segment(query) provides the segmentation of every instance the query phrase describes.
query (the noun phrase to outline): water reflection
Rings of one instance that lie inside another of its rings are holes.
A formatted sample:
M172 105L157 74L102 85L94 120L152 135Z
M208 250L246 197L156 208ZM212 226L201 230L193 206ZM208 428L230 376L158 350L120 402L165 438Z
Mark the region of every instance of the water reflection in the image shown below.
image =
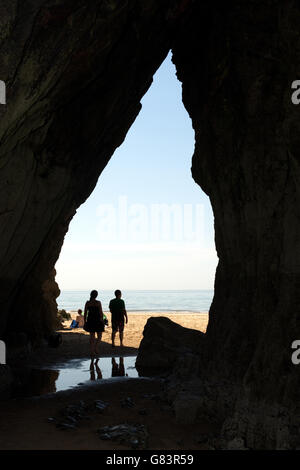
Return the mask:
M90 369L90 379L91 381L95 381L96 380L96 376L95 371L97 374L97 380L103 378L102 375L102 373L99 367L98 362L99 364L99 359L93 359L91 360Z
M49 369L27 369L26 373L22 370L15 370L16 382L13 392L14 397L43 395L69 389L81 385L85 385L92 382L106 380L104 379L122 380L122 377L138 377L138 373L135 367L136 356L118 357L112 357L84 360L72 360Z
M121 376L125 376L124 359L125 358L121 357L119 359L119 363L118 365L115 358L112 358L112 377ZM128 374L125 375L128 376Z
M124 377L124 376L128 377L128 373L125 373L124 361L124 357L120 357L118 362L117 362L115 357L112 357L111 360L112 367L111 370L111 377ZM90 364L90 380L93 381L98 380L103 378L102 372L99 366L99 359L94 360L96 359L92 358ZM132 369L132 367L129 368Z

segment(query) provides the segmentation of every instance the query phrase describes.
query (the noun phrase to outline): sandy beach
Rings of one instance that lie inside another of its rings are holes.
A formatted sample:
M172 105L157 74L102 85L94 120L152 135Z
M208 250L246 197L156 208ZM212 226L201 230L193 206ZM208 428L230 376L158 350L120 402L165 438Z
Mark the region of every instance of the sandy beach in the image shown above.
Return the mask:
M152 312L138 311L132 312L128 311L128 323L125 327L124 334L124 346L131 348L138 348L143 336L143 330L149 318L163 316L168 318L184 327L202 331L205 332L207 327L208 319L208 312L183 312L185 311L171 313L167 312ZM105 343L111 343L111 316L110 312L104 312L108 319L109 325L106 327L101 340ZM77 333L88 335L82 328L71 329L72 334L79 334ZM72 321L66 321L63 326L67 329ZM76 312L70 311L72 319L76 318L77 314ZM116 345L118 345L118 334L117 337ZM59 330L64 334L65 330Z
M108 325L102 335L102 340L99 349L99 357L137 355L138 349L143 336L143 331L148 319L151 317L165 316L184 327L202 331L205 333L208 321L208 316L207 312L178 312L174 313L164 312L147 312L143 311L137 312L132 312L128 312L128 324L125 325L124 334L123 347L119 347L119 337L117 332L115 343L116 347L112 349L111 342L111 316L110 312L104 312L108 319ZM89 334L82 328L70 329L71 320L64 321L64 327L60 330L63 340L59 348L48 348L46 353L42 350L38 352L32 360L34 365L51 364L74 358L89 357ZM76 318L77 312L69 311L72 319Z

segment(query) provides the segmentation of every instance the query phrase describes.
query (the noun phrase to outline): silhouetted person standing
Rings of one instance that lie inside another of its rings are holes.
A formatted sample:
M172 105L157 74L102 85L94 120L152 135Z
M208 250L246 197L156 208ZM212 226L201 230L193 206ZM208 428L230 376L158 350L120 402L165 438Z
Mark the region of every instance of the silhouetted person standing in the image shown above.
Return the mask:
M96 300L98 293L96 290L93 290L90 295L90 300L86 302L84 312L84 330L90 333L90 340L91 356L97 355L98 353L97 347L99 342L101 341L102 333L104 330L103 312L101 302ZM95 337L95 333L97 333L97 340Z
M120 346L124 346L123 345L124 319L126 319L126 324L128 323L128 319L124 300L121 299L122 295L121 290L115 290L115 298L110 301L109 305L109 309L111 313L112 335L112 347L115 347L115 336L118 330L119 332L120 342Z

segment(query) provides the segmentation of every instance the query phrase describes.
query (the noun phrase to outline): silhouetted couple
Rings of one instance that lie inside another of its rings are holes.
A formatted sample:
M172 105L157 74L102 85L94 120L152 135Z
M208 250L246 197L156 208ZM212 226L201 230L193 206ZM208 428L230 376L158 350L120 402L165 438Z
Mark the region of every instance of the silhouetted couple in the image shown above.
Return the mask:
M90 295L90 300L86 302L84 310L84 330L90 333L90 347L92 356L99 354L98 347L101 340L104 329L104 322L102 306L100 301L96 300L98 296L98 292L94 289ZM124 300L121 299L122 295L121 290L115 290L115 298L110 301L109 305L109 309L111 313L112 338L112 347L115 347L115 337L117 332L119 331L120 342L120 346L123 346L123 336L125 320L128 324L128 319Z

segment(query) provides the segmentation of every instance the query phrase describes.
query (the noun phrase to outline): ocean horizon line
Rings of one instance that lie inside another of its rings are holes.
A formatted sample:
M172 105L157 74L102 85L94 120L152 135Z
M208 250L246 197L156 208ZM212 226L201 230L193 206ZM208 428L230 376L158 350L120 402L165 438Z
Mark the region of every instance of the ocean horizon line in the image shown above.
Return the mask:
M154 310L156 309L127 309L127 313L166 313L170 312L179 313L185 314L183 313L191 314L195 313L198 314L208 314L208 311L202 310L198 310L178 309L165 309L161 308L161 309ZM77 313L77 311L75 310L66 310L72 313ZM104 314L110 311L106 309L103 309Z
M212 302L214 294L214 290L210 289L187 289L177 290L163 289L151 289L130 290L122 289L123 296L126 306L127 311L136 312L142 311L147 312L166 312L173 313L185 311L186 312L208 312ZM60 295L57 300L58 308L71 311L84 308L85 303L89 298L90 290L62 290ZM114 296L114 290L104 290L98 291L98 298L102 304L103 310L107 309L110 301Z
M212 291L215 289L211 288L191 289L130 289L122 288L123 291L132 292L156 292L154 291L161 292L186 292L205 291ZM60 288L61 293L62 292L88 292L93 289L72 289L70 288L66 289ZM111 289L101 289L100 292L114 292L115 289L116 291L116 287Z

